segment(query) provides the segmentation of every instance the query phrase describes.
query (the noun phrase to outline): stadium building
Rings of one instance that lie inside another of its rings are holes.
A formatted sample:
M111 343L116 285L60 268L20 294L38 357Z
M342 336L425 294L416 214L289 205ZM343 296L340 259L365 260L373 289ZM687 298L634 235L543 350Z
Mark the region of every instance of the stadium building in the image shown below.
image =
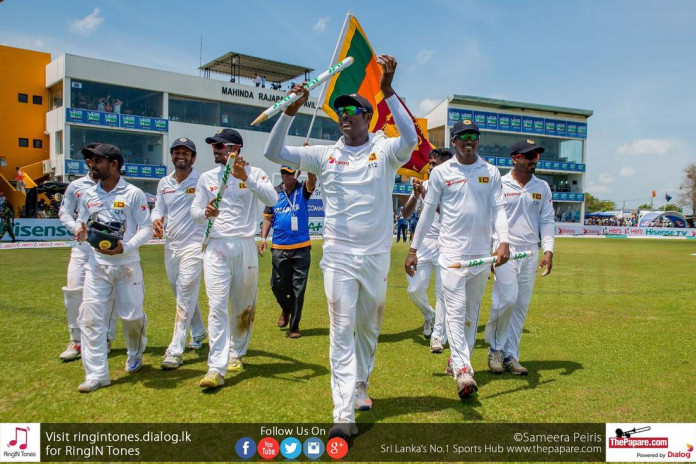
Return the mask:
M547 182L551 186L557 222L581 222L584 215L584 189L587 129L587 119L594 113L589 110L569 108L460 95L453 95L440 103L427 115L429 140L436 146L450 147L450 130L457 121L468 119L476 121L481 131L479 154L498 167L503 175L513 168L508 148L516 141L527 136L545 149L539 160L536 175Z
M249 124L263 111L286 94L292 83L308 79L314 69L230 52L200 67L201 77L66 54L51 61L49 54L0 46L3 59L23 64L14 67L25 73L3 85L3 106L20 115L24 124L7 125L0 142L3 179L0 186L13 204L23 200L9 182L14 166L20 166L27 175L27 186L47 180L69 181L87 172L80 149L87 143L98 141L115 144L122 149L126 162L124 177L148 193L155 193L158 180L172 170L168 147L177 138L184 136L193 140L198 147L197 168L201 173L214 167L212 152L204 140L223 126L240 130L245 142L242 152L250 163L265 170L276 185L280 180L277 165L266 160L262 154L270 130L278 116L253 127ZM427 115L429 140L436 146L449 146L449 130L456 121L468 118L476 120L483 133L479 152L504 173L512 167L507 148L520 137L530 136L546 149L538 166L538 175L551 185L558 222L580 222L583 215L587 121L592 111L456 95L443 101ZM309 144L331 144L341 136L337 125L319 110L309 138ZM289 132L288 143L295 146L303 143L317 104L316 98L311 98L300 111ZM395 207L411 192L411 183L397 175L394 191ZM14 103L24 95L33 103ZM38 117L23 115L28 106ZM264 80L257 85L257 76Z

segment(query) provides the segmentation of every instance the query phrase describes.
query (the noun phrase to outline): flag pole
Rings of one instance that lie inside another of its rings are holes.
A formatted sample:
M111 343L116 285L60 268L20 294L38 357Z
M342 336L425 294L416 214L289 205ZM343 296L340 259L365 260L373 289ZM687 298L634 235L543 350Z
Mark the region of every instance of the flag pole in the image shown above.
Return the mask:
M347 31L350 19L353 16L351 11L349 10L344 21L343 27L335 48L334 53L329 64L329 67L333 66L339 55L341 45L344 41ZM323 105L323 101L325 97L328 81L323 83L319 98L317 100L317 104L310 123L304 143L307 144L318 112Z

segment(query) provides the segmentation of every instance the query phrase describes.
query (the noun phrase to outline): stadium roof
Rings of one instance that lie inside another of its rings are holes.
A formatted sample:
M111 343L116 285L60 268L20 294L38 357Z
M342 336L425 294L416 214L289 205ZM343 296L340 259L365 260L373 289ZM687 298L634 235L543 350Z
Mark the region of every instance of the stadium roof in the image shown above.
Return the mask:
M254 79L256 75L265 76L268 82L283 82L291 80L299 76L303 75L307 78L314 69L303 66L289 64L285 63L233 52L229 52L223 55L198 68L206 72L206 76L211 72L233 76Z
M497 99L454 94L449 101L454 103L467 104L477 104L502 109L514 109L521 110L530 109L548 112L568 114L589 117L593 115L593 110L588 110L539 104L527 103Z

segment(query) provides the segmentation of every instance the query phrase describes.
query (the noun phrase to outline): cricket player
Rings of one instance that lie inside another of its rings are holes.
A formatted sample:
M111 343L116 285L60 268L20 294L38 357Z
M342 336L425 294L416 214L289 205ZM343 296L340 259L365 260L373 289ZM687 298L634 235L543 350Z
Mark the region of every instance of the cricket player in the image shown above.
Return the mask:
M239 371L243 370L242 358L248 349L255 312L258 276L258 258L254 237L258 231L258 199L268 206L276 205L278 196L267 175L259 168L248 166L241 154L243 143L241 135L235 129L220 129L214 136L206 138L206 143L211 144L215 161L219 166L202 174L199 179L191 209L192 220L205 225L208 219L215 218L210 234L210 240L204 252L205 287L209 302L209 343L208 372L200 382L200 388L215 388L223 385L226 371ZM220 188L227 161L230 156L234 157L233 169L222 198L217 209L213 204Z
M155 238L165 237L164 251L166 272L176 299L176 310L173 336L161 365L161 369L176 369L183 364L182 356L184 352L187 332L191 330L191 341L188 346L193 349L201 348L206 332L198 302L198 296L203 268L203 258L201 247L205 230L204 225L193 222L190 211L200 174L193 166L196 159L196 147L193 141L185 137L180 137L173 142L170 148L170 153L174 171L159 181L155 205L151 215Z
M417 254L433 221L438 204L440 208L439 262L446 312L446 328L452 355L450 361L460 398L467 398L477 391L478 387L473 377L474 372L470 360L475 341L480 303L490 271L488 266L454 269L449 266L465 260L482 258L490 255L492 221L500 242L494 254L497 258L496 266L504 264L509 258L508 228L501 185L501 178L498 168L488 163L477 154L480 132L475 122L466 119L456 123L451 130L452 143L456 150L455 157L435 168L429 180L424 206L412 245L405 262L406 273L414 276L418 266Z
M70 340L66 348L58 357L65 362L75 360L81 354L81 334L79 324L79 309L83 299L83 290L86 267L95 250L87 243L76 242L72 248L67 271L67 285L63 287L64 301L67 315ZM76 221L78 213L78 205L81 198L88 189L95 186L97 181L92 177L91 164L91 159L86 159L86 164L90 170L88 174L71 182L65 190L59 211L59 219L69 232L75 234L81 226ZM109 311L109 325L107 337L107 355L111 349L111 342L115 337L118 314L113 306ZM90 143L85 148L95 148L99 143Z
M417 136L413 122L391 86L397 63L391 55L380 55L382 74L379 85L400 134L398 138L387 138L383 132L369 133L369 127L374 110L366 98L358 94L337 96L333 104L339 118L338 123L343 136L332 146L284 147L286 135L296 113L308 98L308 92L300 86L295 86L292 91L303 95L281 115L271 132L264 154L270 160L316 174L324 188L325 214L323 256L321 262L330 320L330 359L332 374L333 418L347 436L357 434L354 409L370 410L373 402L367 394L369 377L374 365L376 347L386 304L386 294L392 239L392 193L396 171L408 160L417 142Z
M423 244L417 253L418 261L418 267L413 277L408 276L409 283L407 291L412 301L421 311L424 317L423 334L426 339L430 339L430 352L435 353L442 353L444 344L447 340L446 332L444 328L445 320L443 296L438 261L439 254L438 245L440 226L440 214L436 212L433 222L424 239ZM402 214L409 217L420 204L421 211L423 199L427 190L428 180L421 183L417 178L413 180L413 192L404 206ZM429 153L430 174L435 167L452 158L452 154L450 150L443 148L436 148ZM435 310L429 305L427 291L433 271L435 271L435 284L436 306Z
M548 184L534 175L540 154L544 152L544 148L539 146L531 139L523 139L513 144L509 150L514 168L502 178L503 193L509 225L509 240L511 253L538 249L541 240L543 255L539 268L544 268L542 277L551 274L555 233L554 213L551 190ZM495 270L490 318L485 328L485 341L490 344L488 363L490 371L497 374L507 371L515 375L528 375L528 370L519 363L520 341L534 286L537 268L537 261L532 259L521 259L508 262Z
M100 144L92 148L84 148L82 152L86 159L91 159L92 178L98 181L96 185L86 190L80 201L78 212L78 221L81 225L76 234L76 241L88 240L95 250L88 263L79 318L82 335L82 359L87 378L78 388L79 392L88 393L110 384L107 355L107 328L109 320L109 312L114 304L122 322L128 356L125 367L126 372L137 372L142 366L142 357L147 341L146 333L147 319L143 309L144 291L143 275L138 250L152 235L152 230L146 196L141 190L121 178L120 171L125 161L119 147L108 144ZM90 223L89 230L84 223Z

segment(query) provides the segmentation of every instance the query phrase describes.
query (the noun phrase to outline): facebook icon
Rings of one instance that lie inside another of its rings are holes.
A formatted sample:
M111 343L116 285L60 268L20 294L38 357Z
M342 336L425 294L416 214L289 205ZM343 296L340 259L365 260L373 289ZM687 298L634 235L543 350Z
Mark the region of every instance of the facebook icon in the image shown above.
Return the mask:
M235 446L235 450L238 456L242 459L248 459L254 455L256 451L256 443L252 439L247 437L243 437L237 441Z

